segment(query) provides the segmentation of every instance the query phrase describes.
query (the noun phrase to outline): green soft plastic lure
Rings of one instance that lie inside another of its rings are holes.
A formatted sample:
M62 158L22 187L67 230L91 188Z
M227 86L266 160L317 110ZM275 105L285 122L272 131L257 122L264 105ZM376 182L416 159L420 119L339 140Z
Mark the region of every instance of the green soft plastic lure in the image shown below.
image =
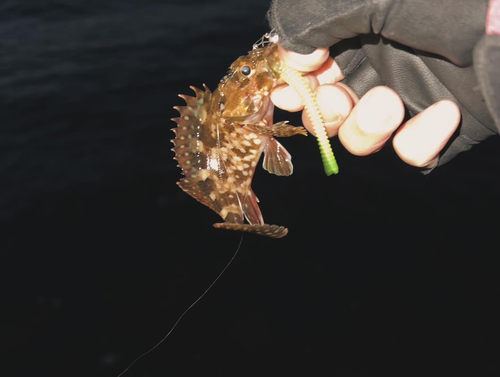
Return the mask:
M317 139L324 168L326 174L329 176L333 174L337 174L339 170L327 133L324 122L315 95L311 89L306 79L302 76L300 72L285 65L282 69L281 78L294 89L300 96L304 104L305 110L310 119L314 129Z
M310 87L308 82L303 76L301 72L285 65L281 60L272 60L268 59L271 68L277 78L283 80L295 90L301 98L306 112L310 119L317 139L325 172L328 176L333 174L337 174L339 170L327 133L323 118L318 105L315 94ZM254 49L260 45L276 45L279 39L277 34L272 31L263 36L260 41L254 45Z

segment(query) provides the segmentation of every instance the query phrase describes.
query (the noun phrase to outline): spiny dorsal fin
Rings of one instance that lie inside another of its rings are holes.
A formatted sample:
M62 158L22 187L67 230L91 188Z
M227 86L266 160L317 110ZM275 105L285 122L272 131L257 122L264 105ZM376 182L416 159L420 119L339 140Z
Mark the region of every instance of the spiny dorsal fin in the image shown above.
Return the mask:
M204 84L205 92L192 86L191 89L196 92L196 97L184 95L178 95L186 101L187 106L176 106L173 108L180 112L180 116L171 120L177 123L177 128L172 129L176 136L172 141L174 145L173 150L184 175L188 175L188 173L194 169L197 170L206 168L206 166L199 166L205 161L200 161L199 156L201 146L200 141L201 130L203 121L206 116L208 103L210 102L211 92Z
M210 106L212 95L209 89L204 84L205 92L192 86L191 89L196 93L196 97L192 97L184 95L180 95L186 102L186 106L179 106L173 107L179 111L181 116L171 119L177 123L177 127L171 130L177 135L172 141L174 145L175 159L179 162L179 166L185 176L177 183L181 189L194 198L207 206L219 214L225 205L224 199L217 195L210 193L217 193L217 188L213 180L210 178L211 174L207 168L207 156L214 157L219 151L215 148L210 148L208 144L214 144L215 142L210 134L210 128L205 124L208 110Z

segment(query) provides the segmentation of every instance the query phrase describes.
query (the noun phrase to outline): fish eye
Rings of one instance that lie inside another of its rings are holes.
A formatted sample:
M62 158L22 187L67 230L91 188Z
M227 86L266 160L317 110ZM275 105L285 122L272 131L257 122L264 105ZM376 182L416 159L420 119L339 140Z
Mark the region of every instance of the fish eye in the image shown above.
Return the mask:
M241 67L241 73L246 76L247 76L251 73L251 69L248 65L244 65L246 66Z

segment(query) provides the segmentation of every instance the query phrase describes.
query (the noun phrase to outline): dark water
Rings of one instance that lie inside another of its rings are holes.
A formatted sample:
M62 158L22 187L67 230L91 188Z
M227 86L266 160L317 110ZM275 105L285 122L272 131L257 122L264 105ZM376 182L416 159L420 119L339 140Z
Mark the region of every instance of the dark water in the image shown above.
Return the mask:
M231 257L241 236L210 227L219 217L180 191L174 183L181 177L170 150L172 106L183 104L176 94L190 92L188 85L215 87L231 62L246 52L267 29L265 18L268 2L115 0L104 1L2 1L0 11L0 376L114 376L164 335L186 307L202 293ZM351 376L450 374L466 371L471 375L497 375L500 368L498 246L499 139L492 139L426 177L399 161L390 147L372 157L353 157L333 140L342 174L325 178L314 139L292 138L283 142L294 156L295 172L291 178L277 178L258 170L253 184L266 221L289 226L290 234L283 240L271 240L248 235L235 262L211 292L185 317L169 339L130 371L128 376L269 376L289 374ZM298 115L282 114L278 116L300 125Z

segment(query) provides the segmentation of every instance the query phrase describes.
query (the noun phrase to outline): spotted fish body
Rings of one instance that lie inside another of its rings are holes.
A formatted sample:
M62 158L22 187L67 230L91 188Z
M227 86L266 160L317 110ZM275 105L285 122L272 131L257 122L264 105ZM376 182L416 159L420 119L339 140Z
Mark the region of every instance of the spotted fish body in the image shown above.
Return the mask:
M180 116L172 119L177 123L177 128L173 129L176 135L173 150L185 177L177 183L187 193L216 212L224 219L224 223L213 224L218 228L245 231L276 238L284 237L289 230L281 226L265 224L258 204L258 200L251 188L252 179L260 157L264 153L263 168L273 174L286 176L292 174L293 168L290 155L274 136L308 135L303 127L294 127L282 122L272 125L273 111L274 107L270 100L270 92L279 79L279 60L276 44L270 44L265 47L254 49L245 56L240 57L230 66L228 74L222 79L218 87L213 93L204 85L204 90L191 87L195 93L195 97L180 95L186 102L186 106L177 106Z

